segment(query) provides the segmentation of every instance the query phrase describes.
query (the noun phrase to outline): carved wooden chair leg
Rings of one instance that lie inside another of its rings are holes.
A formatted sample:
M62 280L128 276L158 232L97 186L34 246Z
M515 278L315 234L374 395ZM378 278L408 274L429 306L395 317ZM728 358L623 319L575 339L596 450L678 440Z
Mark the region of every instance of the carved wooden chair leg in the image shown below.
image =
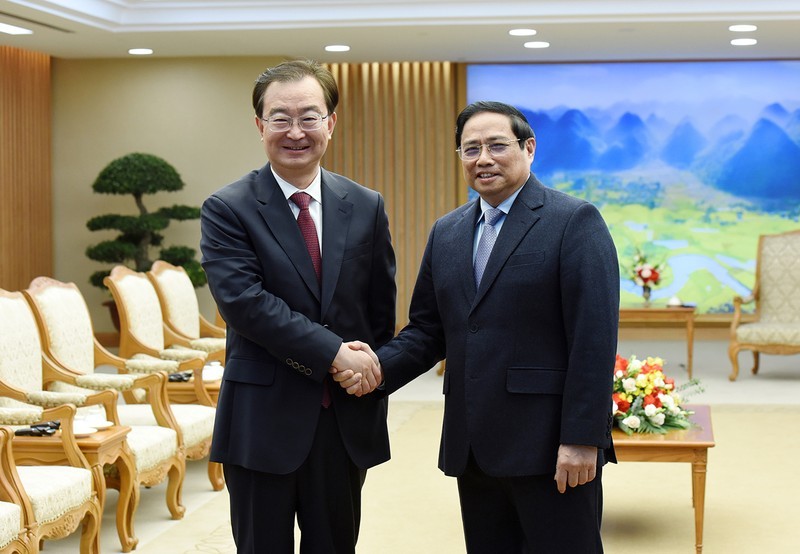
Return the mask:
M759 369L760 356L759 352L754 350L753 352L754 364L752 370L752 374L757 374Z
M729 376L729 381L734 381L737 379L739 371L738 356L739 348L735 345L730 345L728 350L729 356L732 366L732 372Z

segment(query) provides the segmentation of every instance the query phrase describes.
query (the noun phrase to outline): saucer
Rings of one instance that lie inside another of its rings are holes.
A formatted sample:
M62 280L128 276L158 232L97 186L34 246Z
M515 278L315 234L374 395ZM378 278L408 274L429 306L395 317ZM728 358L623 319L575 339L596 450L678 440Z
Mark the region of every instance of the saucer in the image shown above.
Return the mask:
M87 426L88 424L90 428L93 428L97 430L101 430L106 429L114 425L114 423L110 421L92 420L87 422Z
M92 427L78 427L73 429L73 433L76 438L84 438L89 436L97 431L97 429Z

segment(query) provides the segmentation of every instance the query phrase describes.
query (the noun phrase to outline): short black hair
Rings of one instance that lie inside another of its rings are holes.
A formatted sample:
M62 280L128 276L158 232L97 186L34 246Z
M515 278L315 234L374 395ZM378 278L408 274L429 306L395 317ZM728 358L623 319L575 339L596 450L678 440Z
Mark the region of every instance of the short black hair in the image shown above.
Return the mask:
M309 76L314 77L321 85L324 95L327 109L329 114L334 112L339 100L339 92L337 83L329 70L314 60L293 60L283 62L271 68L267 69L256 79L252 95L253 108L257 117L262 117L264 95L268 86L274 82L292 82L299 81Z
M471 104L464 108L458 116L456 125L455 140L457 148L461 146L461 139L464 127L467 121L476 114L484 112L490 112L505 115L509 118L512 130L516 138L520 139L520 147L524 149L524 143L522 139L535 138L535 134L529 123L521 111L510 105L501 102L491 101L479 101Z

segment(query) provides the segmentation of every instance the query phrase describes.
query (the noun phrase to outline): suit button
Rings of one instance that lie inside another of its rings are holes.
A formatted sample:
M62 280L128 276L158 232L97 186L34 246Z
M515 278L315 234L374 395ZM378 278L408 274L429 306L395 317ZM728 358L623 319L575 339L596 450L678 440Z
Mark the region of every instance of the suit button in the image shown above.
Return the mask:
M469 332L475 333L479 330L479 326L476 324L471 324L469 330L471 331Z
M292 367L296 369L298 369L300 368L300 364L297 362L293 362Z
M293 364L293 360L290 358L288 358L285 360L286 364L287 364L291 366Z
M305 375L310 376L312 374L312 370L310 368L306 368L304 371Z

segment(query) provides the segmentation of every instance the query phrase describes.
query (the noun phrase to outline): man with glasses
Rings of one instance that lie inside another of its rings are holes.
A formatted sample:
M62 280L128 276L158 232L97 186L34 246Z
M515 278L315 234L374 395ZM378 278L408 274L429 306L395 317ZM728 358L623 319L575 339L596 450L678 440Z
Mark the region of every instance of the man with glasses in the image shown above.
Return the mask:
M222 463L231 501L231 522L238 553L294 554L295 517L301 531L301 551L309 553L354 553L359 528L361 490L367 469L389 459L386 399L373 395L357 399L330 382L328 370L333 367L360 375L366 389L377 385L377 367L367 353L349 348L346 342L358 338L377 349L393 336L395 321L395 262L383 200L378 193L319 167L335 127L339 88L330 72L313 61L286 61L258 76L253 92L254 119L269 163L211 195L203 204L201 220L203 264L212 293L227 325L227 357L217 412L210 459Z
M382 388L390 394L447 357L444 379L445 408L439 468L457 479L467 552L473 553L602 553L600 522L602 509L601 468L606 461L615 461L611 439L611 389L617 339L619 280L616 250L602 217L593 205L544 186L530 171L537 143L530 125L516 108L497 102L476 102L458 115L455 140L465 179L480 197L437 220L431 231L411 301L408 326L376 353L385 379ZM333 375L351 393L362 394L362 380L347 370Z

